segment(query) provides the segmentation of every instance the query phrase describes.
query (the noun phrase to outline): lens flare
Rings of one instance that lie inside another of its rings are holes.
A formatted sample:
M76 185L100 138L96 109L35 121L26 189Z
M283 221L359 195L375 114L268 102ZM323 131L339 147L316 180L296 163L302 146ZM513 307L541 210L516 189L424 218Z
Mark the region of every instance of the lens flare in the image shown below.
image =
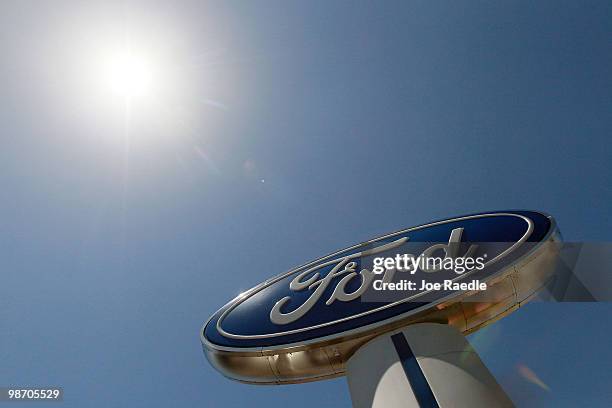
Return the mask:
M549 386L540 379L530 368L523 364L517 364L517 368L521 376L530 382L534 384L547 391L551 391L550 390Z

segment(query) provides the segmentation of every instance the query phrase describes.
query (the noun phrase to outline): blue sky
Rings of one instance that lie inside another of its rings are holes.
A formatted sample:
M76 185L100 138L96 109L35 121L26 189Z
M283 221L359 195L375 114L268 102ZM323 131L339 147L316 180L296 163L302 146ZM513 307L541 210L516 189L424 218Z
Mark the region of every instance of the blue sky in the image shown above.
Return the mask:
M294 386L258 387L226 381L206 363L199 344L199 328L212 313L239 292L305 261L387 232L441 218L480 211L520 208L541 210L554 215L567 241L610 241L612 184L610 136L612 132L612 5L608 2L321 2L48 2L3 2L0 6L0 121L2 125L0 157L0 385L63 385L67 406L332 406L350 406L345 379ZM610 398L609 304L533 304L470 338L486 363L519 406L609 406ZM107 95L90 71L94 51L127 34L135 46L157 55L165 74L155 95L134 102L127 115L124 103ZM550 391L528 380L523 367L536 374Z

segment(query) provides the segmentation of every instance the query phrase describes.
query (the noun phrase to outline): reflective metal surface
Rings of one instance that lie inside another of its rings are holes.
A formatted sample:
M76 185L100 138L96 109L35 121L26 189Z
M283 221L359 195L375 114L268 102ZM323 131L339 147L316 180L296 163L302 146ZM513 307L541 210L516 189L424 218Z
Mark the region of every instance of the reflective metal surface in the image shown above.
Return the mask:
M297 383L320 380L344 375L346 362L360 346L379 335L414 323L429 322L449 324L466 334L473 332L509 314L533 298L547 283L552 278L560 249L560 236L553 219L548 217L551 224L550 229L543 240L532 247L528 253L487 279L488 289L484 292L473 292L461 293L429 304L402 318L385 320L338 334L285 345L241 348L221 346L208 340L202 330L201 337L206 357L216 369L229 378L246 383L261 384L280 384Z

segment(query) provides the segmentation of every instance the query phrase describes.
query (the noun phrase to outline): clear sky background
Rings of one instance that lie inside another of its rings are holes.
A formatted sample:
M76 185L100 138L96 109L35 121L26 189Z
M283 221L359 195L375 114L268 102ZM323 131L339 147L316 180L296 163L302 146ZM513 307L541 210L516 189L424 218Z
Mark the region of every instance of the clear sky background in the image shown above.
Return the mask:
M305 261L387 232L441 218L481 211L521 208L545 211L555 216L567 241L610 241L612 190L612 2L495 2L185 2L2 1L0 9L0 385L55 385L65 387L65 407L350 406L345 379L293 386L267 387L243 385L223 378L206 363L200 347L199 328L210 315L239 292ZM533 304L469 338L518 406L611 406L610 304ZM127 104L109 90L100 69L106 51L126 44L155 61L152 92Z

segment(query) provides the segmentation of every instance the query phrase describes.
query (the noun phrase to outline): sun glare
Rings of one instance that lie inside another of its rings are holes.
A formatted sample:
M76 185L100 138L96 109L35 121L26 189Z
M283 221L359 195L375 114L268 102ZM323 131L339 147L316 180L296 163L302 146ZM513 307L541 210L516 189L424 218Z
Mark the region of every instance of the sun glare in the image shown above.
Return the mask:
M147 95L151 92L154 85L154 67L152 63L145 58L130 52L117 54L109 58L105 75L108 82L107 84L115 95L129 99L142 97Z

